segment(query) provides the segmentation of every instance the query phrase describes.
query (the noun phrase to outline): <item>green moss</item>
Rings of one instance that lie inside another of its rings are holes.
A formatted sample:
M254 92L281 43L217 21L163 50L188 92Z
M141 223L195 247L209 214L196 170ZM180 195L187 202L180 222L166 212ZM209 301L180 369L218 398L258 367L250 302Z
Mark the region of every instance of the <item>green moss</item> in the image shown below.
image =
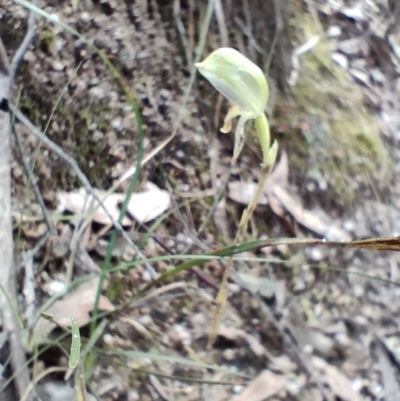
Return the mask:
M47 135L72 157L76 160L78 164L93 186L101 188L107 188L112 184L108 172L109 168L116 161L109 157L105 140L96 141L92 140L92 133L89 129L90 124L95 123L101 132L106 133L109 129L108 117L109 111L108 105L97 102L87 103L87 99L78 99L73 103L65 103L61 100L57 105L59 95L49 93L45 96L38 97L37 92L34 87L30 87L22 92L20 107L30 120L43 130L55 107L52 123L57 121L58 131L51 122ZM50 189L52 185L56 185L58 190L69 190L75 187L80 187L82 184L76 176L71 174L70 169L66 168L64 162L50 160L52 175L58 179L46 181L46 188Z
M107 290L107 296L110 300L111 302L115 302L120 296L122 292L122 291L125 287L125 281L126 281L125 277L118 277L115 275L113 275Z
M382 171L387 171L387 153L381 140L377 121L364 107L362 89L356 84L348 73L333 63L330 53L329 42L322 39L312 50L300 57L299 79L293 89L295 101L288 105L283 99L278 100L278 110L275 123L288 125L288 132L281 144L289 153L293 170L314 178L318 176L326 180L333 195L339 204L345 206L354 200L356 194L355 187L364 184L369 184L371 176L381 175ZM310 16L299 10L296 16L296 24L292 26L291 35L296 43L303 43L318 33Z
M45 29L42 31L41 32L39 38L40 43L40 47L43 51L47 52L50 51L51 48L54 42L55 37L53 33L49 30Z

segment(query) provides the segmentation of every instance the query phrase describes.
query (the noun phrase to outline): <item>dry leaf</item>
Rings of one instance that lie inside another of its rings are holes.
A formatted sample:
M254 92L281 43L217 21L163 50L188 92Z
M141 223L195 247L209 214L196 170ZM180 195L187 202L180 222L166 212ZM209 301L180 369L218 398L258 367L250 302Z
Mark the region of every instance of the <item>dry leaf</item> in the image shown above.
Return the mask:
M251 182L234 181L229 183L228 187L229 191L228 194L229 198L236 202L241 204L248 205L251 201L256 193L258 184ZM266 196L262 195L258 201L258 205L268 205L268 200Z
M62 382L50 379L44 382L38 383L35 387L35 392L39 400L54 401L77 401L75 389L67 383ZM97 400L92 394L86 393L86 401L92 401Z
M153 183L147 182L145 191L140 193L133 193L128 206L128 212L138 223L145 223L158 217L170 207L170 196L168 192L160 189ZM59 204L58 209L60 213L66 210L74 214L81 214L86 217L95 209L91 220L101 224L108 225L112 223L104 209L94 200L92 195L88 195L84 187L78 190L70 192L60 191L57 195L57 199ZM95 189L94 193L102 200L105 207L114 220L118 220L120 213L120 206L124 201L126 194L114 193L106 196L107 192L103 190ZM122 221L122 225L129 226L134 222L126 215Z
M379 343L377 349L378 359L381 372L382 380L384 389L385 397L385 401L396 401L400 393L400 387L398 382L396 378L395 370L388 356L386 351L383 347L382 343Z
M144 337L152 340L153 338L152 336L145 326L144 326L136 320L130 317L121 317L120 320L123 323L125 323L131 326L140 334Z
M67 223L65 226L64 224L62 231L60 235L55 235L52 239L51 247L52 253L56 258L61 258L66 256L70 249L70 245L72 236L72 232L70 227Z
M266 400L270 397L275 395L283 389L287 380L286 376L274 374L274 373L268 370L264 370L256 379L254 379L242 393L233 397L230 401L261 401Z
M250 292L254 294L260 294L262 297L270 299L274 297L275 291L275 283L267 277L260 277L245 273L237 272L235 275L235 280L244 288Z
M287 211L299 224L320 235L328 240L345 241L351 241L350 235L345 231L328 223L323 222L314 212L304 209L299 198L287 192L289 170L288 159L286 152L282 152L280 160L275 168L266 184L265 191L271 208L278 216L283 217Z
M345 231L330 224L323 222L314 212L304 209L298 199L292 195L291 195L284 189L278 186L277 186L272 189L274 196L280 203L293 217L299 224L320 235L328 240L337 241L350 241L351 239L350 235Z
M128 205L128 211L138 223L145 223L156 218L166 211L170 206L170 195L167 191L159 189L156 185L150 182L146 182L146 191L141 193L133 194Z
M48 309L45 312L53 317L59 326L70 327L71 324L70 317L74 317L80 326L87 324L90 320L90 313L93 309L95 301L98 284L98 279L96 278L79 286L75 291L67 295L62 299L56 302ZM33 330L32 339L31 344L40 344L46 341L51 331L58 325L42 317L40 317ZM104 296L100 296L99 305L99 310L106 311L113 311L115 306Z
M57 199L59 204L58 209L62 211L66 210L74 214L80 214L86 217L90 213L90 210L96 209L92 217L92 220L98 223L107 225L112 223L110 219L103 208L94 200L92 195L88 195L84 188L79 188L81 189L69 192L60 191L57 195ZM115 193L110 195L103 200L103 204L111 216L116 220L119 218L120 210L118 206L124 199L124 195ZM105 197L106 191L95 189L94 192L101 200ZM126 215L121 224L127 226L134 224Z
M101 269L98 265L92 258L83 246L83 244L79 243L78 243L75 255L74 263L80 268L82 272L87 273L97 273L101 271Z
M301 325L297 326L293 326L293 333L298 343L302 346L310 345L316 352L323 356L328 357L333 356L335 351L335 343L331 338L327 336L317 329L310 327L306 325Z
M346 231L327 223L323 222L313 211L309 211L303 208L299 198L288 193L286 189L288 185L289 168L287 152L282 151L280 159L272 172L265 185L264 194L258 203L260 205L264 205L269 204L273 212L278 216L283 218L288 212L301 225L329 240L336 241L350 241L351 237ZM245 183L238 181L229 183L229 197L236 202L248 205L256 192L257 188L257 184L252 182Z
M337 368L334 366L329 364L322 359L315 356L312 360L314 366L321 371L321 376L323 381L328 384L334 394L338 397L344 401L361 401L361 397L358 392L353 389L351 381Z
M260 357L266 355L266 350L258 340L252 335L245 332L244 330L232 327L228 327L220 326L218 333L218 335L226 338L232 341L234 341L239 338L243 338L249 344L250 348L256 355Z
M257 205L267 205L271 200L272 195L268 195L269 188L279 185L283 187L287 186L289 170L287 152L282 151L281 157L267 181L265 187L265 192L260 198ZM250 203L254 196L257 190L258 184L253 182L234 181L229 183L229 192L228 196L234 201L246 205ZM273 206L271 203L271 207L277 215L278 213L279 202L275 200L272 200ZM283 208L281 213L284 213Z

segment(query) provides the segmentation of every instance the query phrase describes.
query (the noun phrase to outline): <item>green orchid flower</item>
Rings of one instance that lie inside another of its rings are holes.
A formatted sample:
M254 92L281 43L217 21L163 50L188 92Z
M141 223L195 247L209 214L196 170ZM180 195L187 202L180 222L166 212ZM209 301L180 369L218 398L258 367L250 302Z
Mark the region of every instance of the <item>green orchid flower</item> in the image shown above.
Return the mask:
M237 245L245 236L249 220L252 215L265 188L266 182L275 160L278 148L276 141L270 148L270 133L269 124L264 112L269 96L269 90L267 81L261 69L240 53L232 48L220 48L213 52L202 62L195 64L199 71L219 92L229 100L231 106L224 120L224 124L220 131L226 133L231 131L233 118L239 117L235 133L235 143L232 164L235 163L243 147L245 138L245 125L248 120L255 119L255 128L263 153L263 161L260 179L255 195L243 213L234 242ZM227 282L233 263L232 256L228 262L224 272L220 289L216 300L217 308L211 328L209 340L209 347L214 342L227 300Z
M264 155L264 164L270 164L270 135L268 122L264 112L269 96L269 90L267 81L261 69L235 49L231 48L220 48L212 53L202 62L195 64L199 71L218 91L230 101L231 106L225 118L221 132L227 133L231 131L233 118L240 117L236 127L234 151L232 163L235 163L244 145L245 133L245 125L248 120L254 119L257 133Z

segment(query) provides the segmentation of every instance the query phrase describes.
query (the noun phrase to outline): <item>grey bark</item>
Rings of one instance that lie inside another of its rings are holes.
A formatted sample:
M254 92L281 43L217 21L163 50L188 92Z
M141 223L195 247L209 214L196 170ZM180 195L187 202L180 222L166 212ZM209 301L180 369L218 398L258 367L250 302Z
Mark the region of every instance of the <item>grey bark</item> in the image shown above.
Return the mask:
M9 299L6 296L3 291L0 291L0 309L2 320L3 331L9 334L9 346L11 354L11 366L15 377L14 381L18 396L11 398L11 393L5 392L0 395L0 400L14 401L22 395L28 386L30 380L28 371L26 367L26 359L21 336L21 332L16 320L10 301L17 307L17 300L15 274L13 255L13 242L12 227L11 204L11 159L10 136L10 117L8 109L8 100L10 92L11 82L9 61L1 39L0 40L0 283L3 289L8 293Z

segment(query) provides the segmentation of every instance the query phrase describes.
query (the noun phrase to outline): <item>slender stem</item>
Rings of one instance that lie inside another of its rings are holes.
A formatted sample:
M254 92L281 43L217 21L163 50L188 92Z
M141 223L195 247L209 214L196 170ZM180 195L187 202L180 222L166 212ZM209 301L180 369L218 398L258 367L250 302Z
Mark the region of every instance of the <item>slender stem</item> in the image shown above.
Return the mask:
M261 169L261 176L256 192L248 206L243 212L233 244L236 245L243 240L246 233L249 221L256 207L261 196L264 191L265 185L275 160L276 150L276 146L274 143L273 150L270 146L270 132L268 120L265 115L263 115L255 120L255 127L263 152L263 163ZM219 292L216 299L216 312L210 333L208 346L210 349L214 342L218 331L218 327L221 321L227 300L227 284L233 264L233 257L231 256L228 261L223 276Z
M264 114L255 120L255 127L263 152L263 163L261 167L261 177L255 194L247 207L244 211L241 219L235 239L234 244L236 244L243 240L247 229L248 223L258 203L260 198L264 191L264 188L274 162L275 157L273 156L271 161L270 134L269 122Z

